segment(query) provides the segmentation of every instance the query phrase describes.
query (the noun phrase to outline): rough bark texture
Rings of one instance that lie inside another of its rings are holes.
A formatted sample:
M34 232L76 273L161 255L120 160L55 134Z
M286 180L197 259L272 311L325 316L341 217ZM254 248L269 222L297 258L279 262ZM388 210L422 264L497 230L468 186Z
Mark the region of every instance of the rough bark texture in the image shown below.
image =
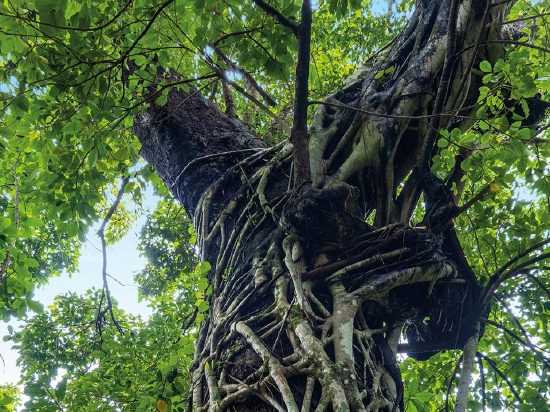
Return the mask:
M505 18L512 2L444 1L421 1L402 35L353 75L343 90L326 97L318 109L311 124L309 146L312 184L295 187L292 178L293 146L288 142L269 148L237 120L227 116L196 92L171 91L166 107L150 106L145 115L137 119L135 131L143 145L142 153L195 220L203 259L212 263L210 311L200 330L193 367L190 409L197 411L403 411L403 390L395 355L403 326L407 326L410 353L423 360L443 347L461 347L474 332L475 320L465 317L465 308L476 305L479 288L452 227L456 201L442 181L427 172L437 136L436 129L468 125L455 116L475 110L480 78L470 70L483 60L496 61L503 51L499 45L484 46L484 40L499 37L499 23ZM422 191L426 200L426 217L421 225L413 228L408 223ZM430 326L418 320L429 315L435 319ZM373 226L364 222L374 212ZM448 15L456 17L450 25Z

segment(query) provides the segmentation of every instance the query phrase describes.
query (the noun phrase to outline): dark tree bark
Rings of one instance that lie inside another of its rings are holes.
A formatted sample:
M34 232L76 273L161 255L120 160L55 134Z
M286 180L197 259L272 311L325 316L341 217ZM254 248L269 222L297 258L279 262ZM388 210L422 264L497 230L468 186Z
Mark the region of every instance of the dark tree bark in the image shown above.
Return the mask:
M136 118L135 131L141 141L143 154L193 218L199 236L202 258L212 264L210 311L200 330L192 373L190 410L199 411L403 411L403 389L395 356L404 324L410 336L427 341L422 345L409 342L408 351L421 360L443 348L460 347L474 334L476 319L463 315L470 309L479 316L484 309L477 306L480 288L466 260L452 226L459 199L451 195L445 183L428 172L440 128L471 127L461 116L475 113L481 77L473 71L483 59L494 63L503 53L502 46L487 41L500 39L500 25L514 2L462 0L421 1L402 34L350 78L343 90L327 96L317 109L309 130L310 185L300 176L298 186L293 179L293 146L287 142L268 148L244 124L220 111L196 91L171 91L165 107L149 106L145 115ZM420 226L412 227L408 224L422 192L426 195L426 217ZM438 313L431 325L419 324L417 320ZM373 226L364 222L374 212Z

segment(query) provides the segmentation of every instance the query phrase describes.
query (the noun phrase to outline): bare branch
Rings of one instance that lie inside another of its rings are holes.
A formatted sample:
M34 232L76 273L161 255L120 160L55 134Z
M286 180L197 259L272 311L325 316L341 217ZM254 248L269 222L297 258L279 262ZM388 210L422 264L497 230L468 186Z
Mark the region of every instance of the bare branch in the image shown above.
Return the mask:
M221 79L222 84L222 88L226 107L225 112L228 116L233 118L237 118L235 100L228 83L225 79Z
M445 411L448 412L449 410L449 399L452 387L452 383L455 377L457 376L460 365L462 363L463 359L463 355L461 354L454 368L450 378L448 382L447 387L445 398Z
M102 325L102 321L107 313L109 313L113 322L120 334L125 334L114 315L108 280L107 265L107 251L104 231L108 223L115 212L121 200L124 193L124 188L131 178L127 177L124 177L121 182L121 186L116 198L107 213L97 233L101 240L103 260L102 270L103 286L103 293L98 310L98 314L96 320L96 325L101 335ZM105 297L107 303L104 309L102 309L102 304Z
M550 239L546 239L542 241L535 244L527 249L523 252L518 254L515 258L511 259L497 271L494 275L495 276L500 276L503 272L522 258L526 256L532 252L537 250L550 243Z
M491 41L486 41L481 44L505 44L516 45L529 48L533 48L533 49L541 51L545 53L550 53L550 49L524 42L513 40L489 40Z
M550 290L538 279L533 275L532 274L528 274L527 277L537 284L545 293L548 298L550 298ZM547 267L546 270L549 270Z
M548 259L550 259L550 253L545 253L528 260L524 262L514 269L509 271L503 276L499 277L496 275L492 276L489 282L484 289L481 295L482 297L481 309L483 310L485 308L489 305L490 300L497 289L502 283L509 279L518 275L523 274L528 275L530 270L534 270L533 265L538 262Z
M255 104L263 111L268 115L286 132L290 134L292 129L278 116L265 105L256 98L246 91L240 86L234 82L230 80L226 79L226 82L232 86L236 90L241 94L250 100Z

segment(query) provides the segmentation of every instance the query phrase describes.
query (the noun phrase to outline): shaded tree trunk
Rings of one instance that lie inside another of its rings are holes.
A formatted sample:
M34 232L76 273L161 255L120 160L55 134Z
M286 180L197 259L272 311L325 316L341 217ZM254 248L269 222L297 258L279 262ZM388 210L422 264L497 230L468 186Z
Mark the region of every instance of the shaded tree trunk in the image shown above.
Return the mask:
M192 216L199 236L202 259L212 264L210 310L200 329L192 372L190 409L216 411L403 411L403 389L395 356L404 324L409 327L409 336L432 336L427 345L410 345L407 350L424 359L443 347L460 347L474 332L475 319L463 317L464 304L478 314L479 286L467 263L452 227L458 201L441 181L429 172L439 130L472 125L464 117L475 113L481 77L474 71L484 59L494 63L504 53L501 46L487 41L500 39L500 26L513 2L444 0L420 2L402 34L350 78L342 90L326 97L319 105L310 126L309 151L312 182L295 187L293 179L293 146L286 141L272 148L263 143L245 125L223 113L196 91L171 91L165 107L150 106L145 114L136 118L135 131L142 144L142 155L153 165L172 192ZM426 201L424 222L416 227L408 224L422 192ZM438 312L438 322L422 328L414 321ZM455 183L460 191L460 173L451 173L448 185Z

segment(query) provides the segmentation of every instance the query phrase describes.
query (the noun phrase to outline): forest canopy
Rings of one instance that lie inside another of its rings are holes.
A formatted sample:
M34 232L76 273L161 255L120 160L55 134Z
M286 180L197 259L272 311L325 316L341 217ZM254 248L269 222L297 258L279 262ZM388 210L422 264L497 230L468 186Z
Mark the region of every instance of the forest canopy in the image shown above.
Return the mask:
M0 315L19 354L22 376L0 389L0 411L129 411L238 410L439 411L457 407L463 400L462 377L469 361L473 377L465 396L468 411L541 410L549 409L550 297L550 154L548 108L550 104L550 1L389 0L383 6L367 0L288 1L284 0L136 0L11 0L0 2ZM138 250L149 262L135 277L142 298L154 311L147 320L120 310L109 288L107 247L124 238L138 216L147 215ZM98 235L105 261L99 290L61 295L47 308L33 297L35 289L62 273L78 276L77 264L83 241ZM152 190L160 201L153 212L144 209L145 193ZM13 328L13 320L24 322L24 328Z

